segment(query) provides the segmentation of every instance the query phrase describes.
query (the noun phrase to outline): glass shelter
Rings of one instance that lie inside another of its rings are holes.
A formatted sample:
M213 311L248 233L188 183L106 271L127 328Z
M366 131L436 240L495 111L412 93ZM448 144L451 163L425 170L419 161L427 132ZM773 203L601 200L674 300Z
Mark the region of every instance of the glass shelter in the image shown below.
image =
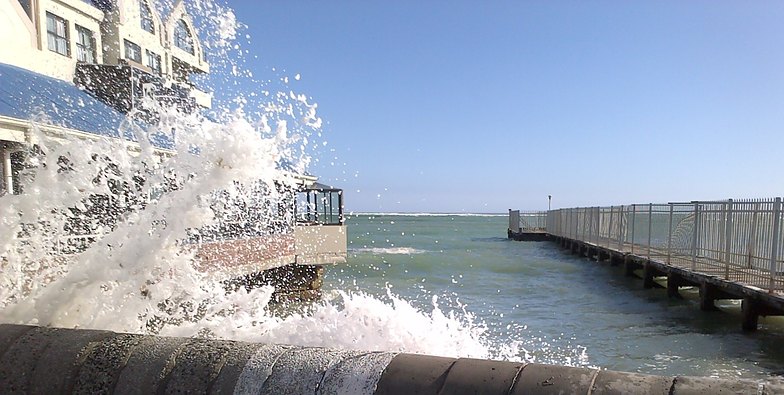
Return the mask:
M307 187L298 194L296 213L297 223L303 225L344 225L343 204L343 190L319 183L315 183Z

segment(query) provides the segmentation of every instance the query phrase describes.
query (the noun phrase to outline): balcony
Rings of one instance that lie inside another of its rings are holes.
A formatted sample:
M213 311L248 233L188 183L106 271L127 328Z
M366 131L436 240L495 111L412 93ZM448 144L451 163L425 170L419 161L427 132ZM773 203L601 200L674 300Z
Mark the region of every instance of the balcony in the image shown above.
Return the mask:
M200 91L188 84L180 83L174 83L154 74L148 67L129 62L124 64L117 65L77 64L75 79L75 83L102 101L123 113L127 113L133 109L140 110L151 120L155 119L155 109L144 108L144 97L150 97L167 107L174 107L183 112L190 113L195 111L199 100L209 102L210 98L208 93Z
M295 237L295 252L297 264L333 264L346 262L347 250L347 237L343 211L343 191L320 183L316 183L299 192L296 212L297 222L294 233Z
M329 264L345 263L347 254L347 238L345 225L299 225L295 227L294 236L294 248L296 264L316 265Z

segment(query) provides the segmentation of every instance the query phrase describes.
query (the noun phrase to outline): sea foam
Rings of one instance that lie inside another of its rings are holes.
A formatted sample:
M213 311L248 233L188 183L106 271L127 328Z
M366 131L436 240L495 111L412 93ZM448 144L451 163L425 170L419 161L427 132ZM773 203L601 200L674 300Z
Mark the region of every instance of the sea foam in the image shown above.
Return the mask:
M381 247L376 247L374 248L354 248L350 249L350 252L355 253L369 253L375 255L408 255L421 254L427 252L427 251L410 247L389 247L385 248Z

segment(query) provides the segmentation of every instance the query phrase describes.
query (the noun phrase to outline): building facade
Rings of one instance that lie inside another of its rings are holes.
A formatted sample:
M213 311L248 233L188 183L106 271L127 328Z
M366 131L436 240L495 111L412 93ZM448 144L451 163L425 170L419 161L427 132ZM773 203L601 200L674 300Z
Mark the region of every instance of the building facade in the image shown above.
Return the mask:
M166 16L162 17L155 0L0 0L0 35L4 41L0 49L0 62L3 66L5 86L1 93L8 99L0 117L0 194L18 192L20 188L14 175L21 167L20 151L31 142L28 122L32 114L24 111L50 103L66 113L69 105L56 95L65 95L89 103L92 111L105 119L117 120L122 118L93 99L107 104L120 114L139 108L147 95L188 112L211 107L211 94L197 87L190 79L191 75L209 73L209 67L192 19L182 0L178 0ZM83 135L102 134L116 130L117 125L92 125L75 122L80 116L63 117L56 113L45 115L56 118L56 125L41 125L45 128L55 127L66 133ZM18 90L27 88L26 84L39 87L34 98L18 95ZM74 84L91 95L86 95L72 88ZM63 82L46 81L43 75ZM10 66L35 73L25 73Z
M153 0L0 0L0 33L4 40L0 52L0 194L22 194L25 183L21 180L27 153L35 149L37 143L31 120L45 117L46 121L36 121L36 128L50 136L69 136L81 139L116 138L127 140L129 149L139 149L134 136L117 134L133 109L133 122L157 122L155 109L144 108L150 97L167 106L177 106L181 111L194 112L211 107L211 95L195 86L190 77L210 72L210 68L193 22L182 0L178 0L167 15L162 16ZM273 221L287 221L269 232L261 231L251 208L242 222L221 217L215 232L201 229L196 232L199 236L183 242L195 249L199 269L219 273L234 284L253 286L279 279L283 291L317 293L324 265L345 262L347 241L341 190L316 183L316 177L296 174L297 186L286 190L288 198ZM69 228L69 236L78 243L52 253L61 255L78 253L100 237L101 227L92 226L89 219ZM173 141L165 139L151 141L162 158L172 155ZM85 200L105 201L111 203L111 196L89 196ZM111 227L119 218L100 218Z
M196 28L182 0L178 0L168 15L162 17L154 0L8 0L0 3L0 34L6 41L0 51L0 62L16 66L66 81L76 82L79 66L96 65L132 68L141 73L153 75L164 85L183 91L200 107L211 108L211 95L191 82L190 75L209 73L209 67Z

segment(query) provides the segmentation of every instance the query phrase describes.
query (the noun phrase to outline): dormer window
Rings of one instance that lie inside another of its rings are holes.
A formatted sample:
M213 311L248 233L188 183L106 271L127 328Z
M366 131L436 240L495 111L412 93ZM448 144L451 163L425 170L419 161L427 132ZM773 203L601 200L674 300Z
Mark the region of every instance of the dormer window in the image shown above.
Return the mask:
M161 75L162 73L161 60L161 56L149 50L146 50L147 66L152 70L155 75Z
M140 46L126 39L125 41L124 39L125 58L136 62L141 64L142 60L141 55L141 50Z
M190 30L185 22L181 18L177 23L175 27L174 34L174 44L181 49L191 54L194 54L194 50L193 39Z
M154 24L151 10L150 9L145 1L140 1L140 15L141 25L142 29L146 31L154 34L155 32Z
M68 35L68 25L66 20L54 14L47 12L46 14L47 40L47 45L49 50L60 54L64 56L70 56L69 40Z
M88 63L95 63L96 57L96 45L94 35L92 31L78 24L75 26L77 35L76 44L76 53L78 61Z

